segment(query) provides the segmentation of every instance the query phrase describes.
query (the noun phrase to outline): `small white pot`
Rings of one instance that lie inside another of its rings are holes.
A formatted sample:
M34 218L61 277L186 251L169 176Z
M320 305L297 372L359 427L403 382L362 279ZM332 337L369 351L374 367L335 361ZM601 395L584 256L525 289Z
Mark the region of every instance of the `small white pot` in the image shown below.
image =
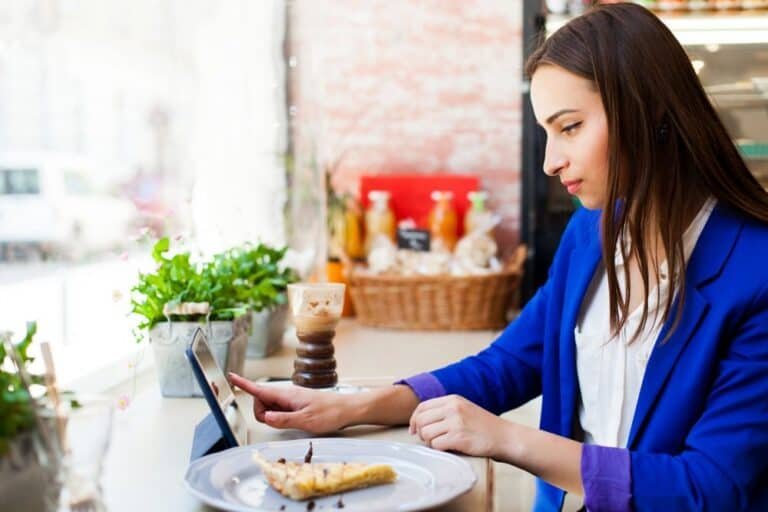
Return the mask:
M249 315L243 315L231 321L189 322L178 321L164 322L156 325L149 331L149 338L153 348L155 363L161 394L165 397L198 397L202 395L185 352L198 326L206 332L210 348L216 361L225 373L232 371L239 374L243 372L248 332L251 319Z
M275 308L251 313L251 325L248 337L247 358L251 359L256 358L264 358L269 356L277 351L281 348L284 334L288 310L287 304Z

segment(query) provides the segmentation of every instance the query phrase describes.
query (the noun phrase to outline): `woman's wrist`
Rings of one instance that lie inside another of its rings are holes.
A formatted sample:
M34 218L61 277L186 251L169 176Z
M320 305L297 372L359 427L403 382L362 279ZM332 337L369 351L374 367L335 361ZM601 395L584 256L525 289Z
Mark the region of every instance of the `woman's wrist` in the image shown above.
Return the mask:
M495 460L515 465L518 465L523 458L525 449L525 429L516 423L499 418L502 426L499 430L500 436L493 444L495 449L491 454L491 458Z
M342 428L358 425L366 423L367 413L370 407L365 393L356 393L348 396L339 396L339 400L340 404L338 413L343 420L343 424Z
M505 425L499 430L501 434L497 442L500 448L498 452L491 455L494 459L512 464L572 493L583 495L583 491L581 472L581 463L582 443L532 427L512 422L504 421Z
M368 424L376 424L381 422L376 413L380 408L376 406L382 400L381 393L377 391L366 391L350 395L342 400L343 416L346 419L345 426L350 426Z
M347 426L363 424L392 425L407 424L411 414L420 401L408 386L400 385L394 385L384 388L376 389L351 395L343 401L344 412Z

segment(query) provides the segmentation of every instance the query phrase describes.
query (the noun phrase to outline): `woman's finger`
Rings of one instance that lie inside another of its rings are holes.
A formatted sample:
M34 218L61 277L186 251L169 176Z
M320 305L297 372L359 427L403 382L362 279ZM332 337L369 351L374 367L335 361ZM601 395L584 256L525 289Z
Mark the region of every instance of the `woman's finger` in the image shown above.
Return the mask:
M254 416L256 420L263 423L264 421L264 414L267 409L265 405L257 398L252 396L253 404L253 410Z
M430 448L434 439L449 432L450 428L448 421L438 421L422 427L419 431L419 436Z
M258 387L255 383L236 374L232 372L228 372L228 379L231 385L235 386L250 394L255 394Z
M416 412L411 416L409 424L409 432L412 434L418 433L420 429L429 424L443 420L446 416L445 412L443 408L432 408L424 411Z
M231 383L249 394L260 401L269 408L276 406L281 409L290 410L295 409L294 403L295 394L288 389L280 389L275 387L258 385L249 380L230 372L229 379Z
M442 451L457 451L462 452L458 448L457 438L454 432L449 430L432 438L429 444L431 448Z
M417 407L413 413L426 411L432 409L441 407L455 398L453 395L449 395L422 401Z
M266 411L264 415L264 423L274 428L285 429L289 428L304 429L305 425L304 415L300 413L296 412L270 411Z
M429 411L438 410L444 410L446 406L450 404L455 397L453 395L449 395L424 401L419 404L413 412L409 421L409 432L412 434L416 433L416 429L414 421L422 415ZM442 416L446 416L444 412Z

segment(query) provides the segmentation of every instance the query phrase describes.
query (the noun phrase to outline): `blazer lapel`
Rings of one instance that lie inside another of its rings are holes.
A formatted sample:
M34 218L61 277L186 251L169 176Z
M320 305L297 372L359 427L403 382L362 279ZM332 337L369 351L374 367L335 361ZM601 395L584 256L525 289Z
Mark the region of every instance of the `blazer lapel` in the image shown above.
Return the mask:
M688 344L709 307L708 303L699 290L705 283L718 275L722 269L734 245L743 224L743 220L735 217L724 208L718 205L713 211L697 243L688 265L685 302L680 323L669 339L664 344L660 343L667 335L675 317L678 303L674 304L670 317L660 332L659 337L649 359L638 399L628 440L628 448L633 448L661 391L665 386L672 370L682 351Z
M560 336L560 381L561 401L560 405L561 433L566 436L571 436L579 387L577 378L574 330L583 299L601 258L599 233L589 239L588 245L575 248L571 254L567 279L562 316Z
M627 446L631 449L636 439L639 429L643 426L648 415L660 392L666 384L667 379L676 361L698 326L708 307L708 303L695 288L689 287L680 324L670 338L663 345L659 342L665 338L676 313L677 303L673 309L669 320L661 331L655 347L648 362L634 415Z

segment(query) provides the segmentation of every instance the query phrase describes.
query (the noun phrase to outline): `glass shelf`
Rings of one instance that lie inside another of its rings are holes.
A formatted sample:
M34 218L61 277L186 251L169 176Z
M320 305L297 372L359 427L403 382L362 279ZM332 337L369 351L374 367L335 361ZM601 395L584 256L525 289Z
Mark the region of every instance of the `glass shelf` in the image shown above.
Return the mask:
M768 43L768 11L745 11L741 12L678 13L657 13L659 17L670 29L684 46L698 46L720 44L763 44ZM569 21L572 17L561 15L548 15L546 26L547 34L551 34Z

